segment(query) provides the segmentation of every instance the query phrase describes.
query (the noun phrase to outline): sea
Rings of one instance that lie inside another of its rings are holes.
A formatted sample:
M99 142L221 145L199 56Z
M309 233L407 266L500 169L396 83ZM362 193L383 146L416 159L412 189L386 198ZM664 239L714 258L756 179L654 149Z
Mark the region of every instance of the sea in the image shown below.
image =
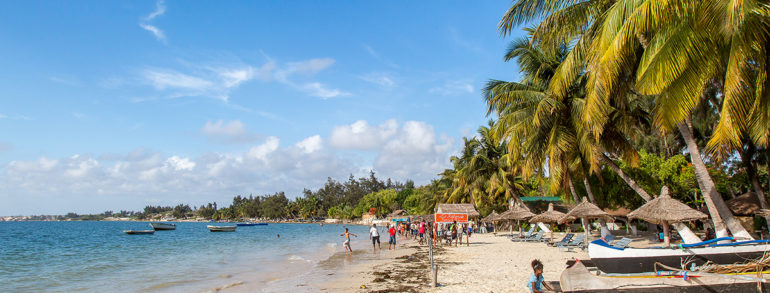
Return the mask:
M318 288L311 285L334 277L335 272L344 266L371 259L372 250L367 226L326 224L270 224L266 226L241 226L234 232L209 232L205 225L225 225L220 223L190 222L176 223L178 229L169 231L157 231L152 235L126 235L123 230L152 230L147 222L70 221L54 222L26 222L0 222L0 292L214 292L221 289L237 292L317 292ZM340 235L346 227L359 236L352 242L355 252L352 257L347 256L342 245L344 239ZM387 235L381 227L380 235Z

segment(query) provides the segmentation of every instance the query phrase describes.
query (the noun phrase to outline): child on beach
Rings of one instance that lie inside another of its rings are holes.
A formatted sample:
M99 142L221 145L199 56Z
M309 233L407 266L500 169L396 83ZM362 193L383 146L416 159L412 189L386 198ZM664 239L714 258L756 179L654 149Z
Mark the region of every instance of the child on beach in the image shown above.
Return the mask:
M345 228L345 232L342 234L339 235L341 236L345 236L345 241L343 244L343 245L348 253L348 254L352 254L352 249L350 245L350 235L352 235L356 237L358 237L357 235L348 231L348 228Z
M537 259L532 261L531 265L533 269L534 273L530 277L527 285L531 292L536 293L546 292L541 288L544 287L549 291L554 291L548 284L544 282L544 279L542 275L543 271L543 264Z

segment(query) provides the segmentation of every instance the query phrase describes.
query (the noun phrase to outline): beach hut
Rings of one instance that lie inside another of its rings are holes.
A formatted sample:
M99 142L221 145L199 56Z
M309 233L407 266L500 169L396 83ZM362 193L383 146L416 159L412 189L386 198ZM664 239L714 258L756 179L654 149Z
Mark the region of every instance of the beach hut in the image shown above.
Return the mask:
M496 218L499 220L507 220L511 221L516 220L517 222L517 226L520 227L519 221L528 219L536 215L530 211L526 206L517 204L510 209ZM512 234L512 222L509 229Z
M570 210L564 217L560 222L567 222L572 220L578 218L582 219L582 224L584 229L586 242L590 242L590 228L588 224L588 220L593 219L603 219L610 222L614 221L614 218L594 204L588 201L586 197L582 197L582 202Z
M480 218L480 213L476 210L472 204L468 203L463 203L461 204L438 204L436 207L436 213L464 213L468 214L468 218Z
M660 196L648 202L639 208L628 214L629 219L639 219L663 226L664 244L666 246L670 245L669 230L669 224L689 221L703 219L707 218L707 215L692 208L670 197L670 193L667 187L663 187Z
M561 220L565 220L568 219L564 217L566 214L554 210L553 203L549 203L548 210L540 214L534 216L529 219L529 223L536 223L540 222L545 223L557 223ZM551 240L553 239L553 232L549 230L550 234Z

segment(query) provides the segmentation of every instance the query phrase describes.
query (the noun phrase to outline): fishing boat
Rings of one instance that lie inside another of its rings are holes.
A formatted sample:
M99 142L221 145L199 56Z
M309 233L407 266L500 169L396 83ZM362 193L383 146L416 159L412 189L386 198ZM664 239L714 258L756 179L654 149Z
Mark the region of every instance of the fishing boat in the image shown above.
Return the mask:
M176 229L176 225L172 223L154 222L152 222L148 224L155 230L174 230Z
M644 248L615 248L600 239L591 242L588 247L589 256L598 269L606 273L639 273L656 271L656 263L670 267L681 268L682 264L687 264L689 269L692 266L700 266L708 262L715 264L725 264L742 263L749 259L757 259L770 250L770 240L756 240L733 242L721 244L717 242L732 241L733 237L724 237L692 244L682 244L670 247Z
M265 223L261 222L259 223L253 223L257 226L265 226L269 224L267 223Z
M223 226L207 225L207 227L210 231L211 232L235 232L237 225L229 226Z
M259 224L257 223L247 222L245 223L238 223L235 225L240 226L255 226Z
M740 274L720 274L684 271L662 271L646 273L599 273L589 270L580 260L563 271L560 277L559 286L560 292L654 292L658 293L679 292L762 292L766 292L770 287L769 280L757 276L756 272Z
M155 230L125 230L123 231L125 234L132 235L145 235L154 234Z

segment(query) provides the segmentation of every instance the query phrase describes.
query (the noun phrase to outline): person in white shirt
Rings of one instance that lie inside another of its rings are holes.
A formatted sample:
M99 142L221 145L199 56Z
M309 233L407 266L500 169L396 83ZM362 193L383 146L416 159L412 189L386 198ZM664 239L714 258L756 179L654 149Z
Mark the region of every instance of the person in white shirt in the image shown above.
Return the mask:
M380 243L379 237L380 238L378 230L376 226L376 224L373 224L369 231L370 235L370 239L372 240L373 248L373 252L377 251L376 250L375 247L379 249ZM376 243L376 247L375 245Z

